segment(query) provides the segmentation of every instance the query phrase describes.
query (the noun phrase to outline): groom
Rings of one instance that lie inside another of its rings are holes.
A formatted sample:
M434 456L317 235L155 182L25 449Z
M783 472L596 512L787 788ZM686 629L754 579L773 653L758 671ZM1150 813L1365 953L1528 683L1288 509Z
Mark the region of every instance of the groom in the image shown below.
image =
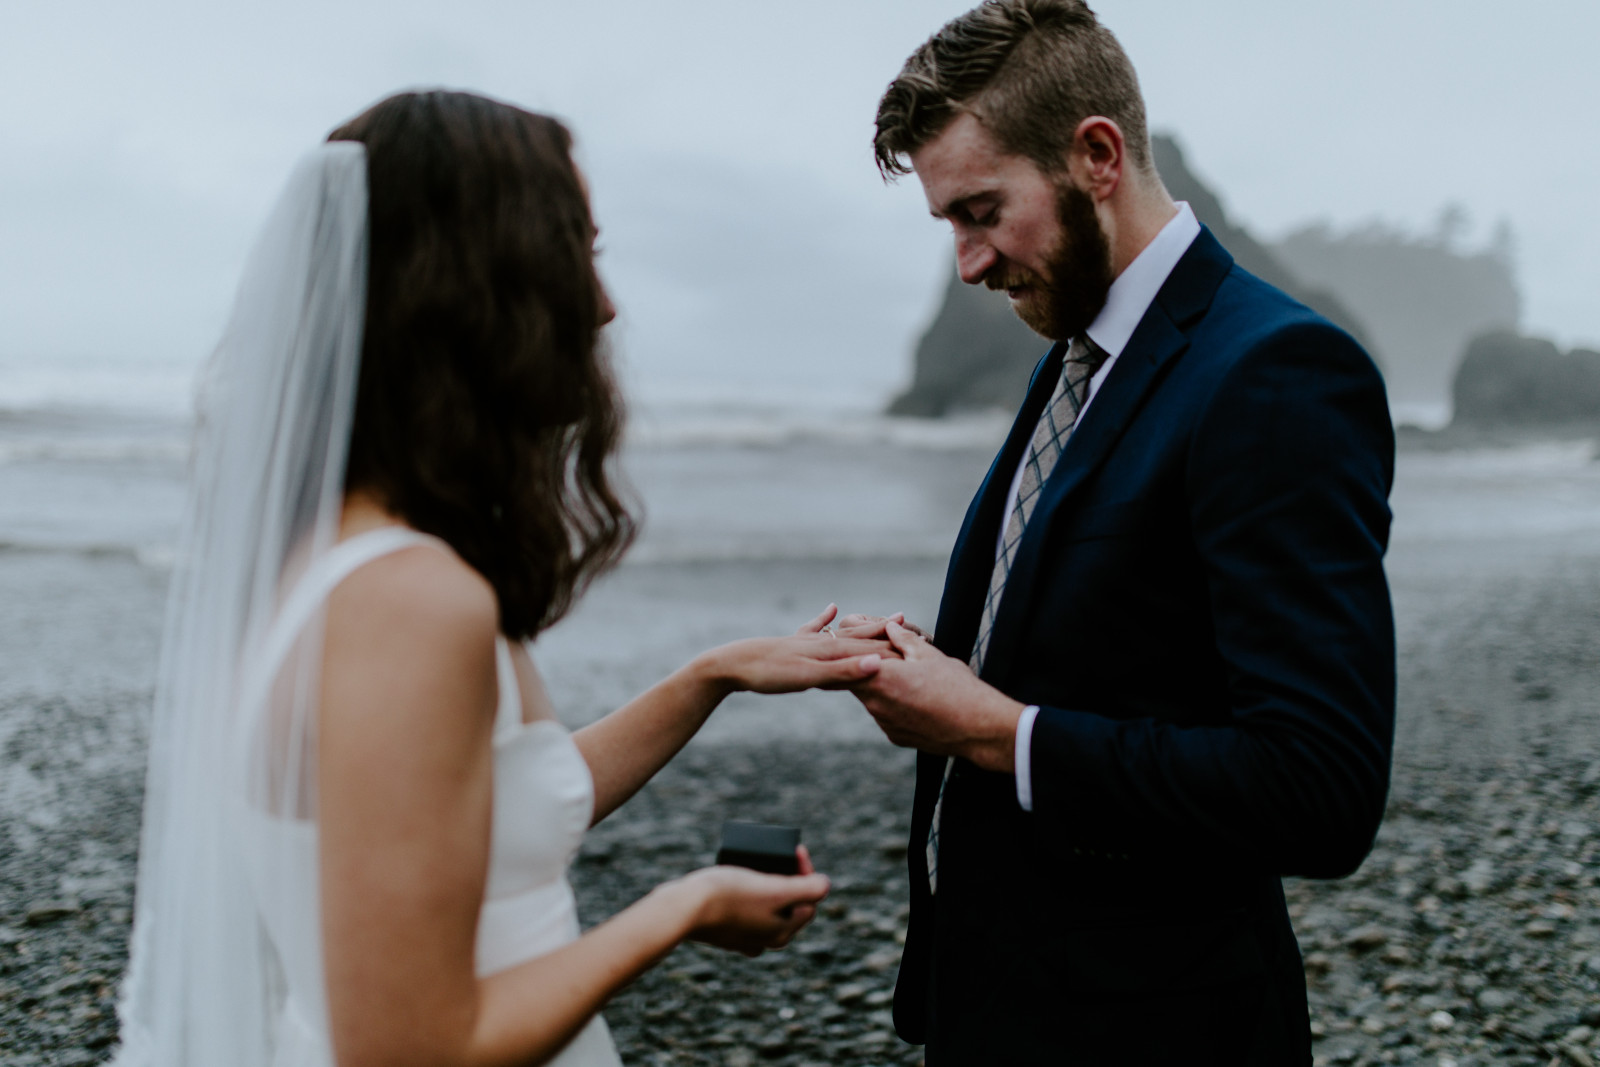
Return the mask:
M954 550L933 640L888 622L903 655L857 693L892 742L919 750L910 855L912 911L893 1012L899 1035L927 1047L928 1066L1062 1064L1309 1065L1310 1041L1303 969L1279 879L1347 876L1367 855L1386 802L1395 692L1393 624L1383 565L1394 444L1383 384L1371 360L1347 334L1241 269L1185 205L1173 203L1153 168L1137 76L1120 46L1081 0L991 0L949 24L912 56L884 96L877 116L876 157L886 176L915 172L934 215L952 225L962 280L1007 290L1017 315L1055 343L1039 364L1013 429L971 505Z

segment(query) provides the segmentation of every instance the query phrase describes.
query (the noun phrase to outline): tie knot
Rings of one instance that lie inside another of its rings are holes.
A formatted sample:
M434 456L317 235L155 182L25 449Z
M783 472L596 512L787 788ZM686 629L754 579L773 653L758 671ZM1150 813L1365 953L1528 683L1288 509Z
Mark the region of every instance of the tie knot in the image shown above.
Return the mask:
M1074 394L1077 406L1081 407L1086 397L1088 382L1107 359L1107 353L1091 340L1085 333L1072 340L1062 368L1062 378L1068 391Z
M1088 367L1090 375L1103 364L1108 354L1085 333L1072 339L1065 360L1069 363L1080 364Z

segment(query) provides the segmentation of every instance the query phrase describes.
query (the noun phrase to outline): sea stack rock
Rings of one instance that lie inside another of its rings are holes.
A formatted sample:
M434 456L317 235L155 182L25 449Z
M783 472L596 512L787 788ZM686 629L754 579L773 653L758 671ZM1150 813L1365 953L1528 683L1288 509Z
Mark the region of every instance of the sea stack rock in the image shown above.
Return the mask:
M938 314L917 343L913 385L890 404L889 415L938 417L963 411L1014 408L1020 403L1032 369L1051 344L1030 329L1012 312L1007 294L963 283L952 269Z
M1499 426L1524 427L1539 425L1600 422L1600 352L1581 349L1563 352L1549 340L1521 336L1505 330L1477 336L1468 346L1453 383L1454 424L1479 427Z

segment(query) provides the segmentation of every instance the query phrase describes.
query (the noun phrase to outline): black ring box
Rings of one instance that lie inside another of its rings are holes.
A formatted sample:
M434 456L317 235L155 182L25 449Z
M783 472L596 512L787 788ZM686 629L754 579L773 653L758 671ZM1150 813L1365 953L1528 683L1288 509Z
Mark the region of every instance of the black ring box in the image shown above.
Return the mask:
M800 828L727 820L723 825L721 843L716 859L717 865L735 865L771 874L794 875L799 874L799 864L796 850L800 842Z

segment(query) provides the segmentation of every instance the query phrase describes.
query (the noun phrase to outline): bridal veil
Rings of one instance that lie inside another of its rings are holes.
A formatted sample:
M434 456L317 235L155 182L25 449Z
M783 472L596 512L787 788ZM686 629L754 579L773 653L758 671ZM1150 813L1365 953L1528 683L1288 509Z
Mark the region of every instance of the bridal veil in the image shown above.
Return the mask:
M320 620L314 619L290 648L264 649L284 591L335 542L356 391L366 300L368 217L365 149L356 142L321 145L297 166L249 258L229 324L200 384L192 483L171 590L154 705L130 965L120 1004L122 1039L116 1067L268 1067L285 994L284 973L266 931L268 906L278 940L319 936L316 901L290 889L290 856L274 854L273 838L249 833L252 820L268 819L314 832L316 809L316 705L321 651Z

